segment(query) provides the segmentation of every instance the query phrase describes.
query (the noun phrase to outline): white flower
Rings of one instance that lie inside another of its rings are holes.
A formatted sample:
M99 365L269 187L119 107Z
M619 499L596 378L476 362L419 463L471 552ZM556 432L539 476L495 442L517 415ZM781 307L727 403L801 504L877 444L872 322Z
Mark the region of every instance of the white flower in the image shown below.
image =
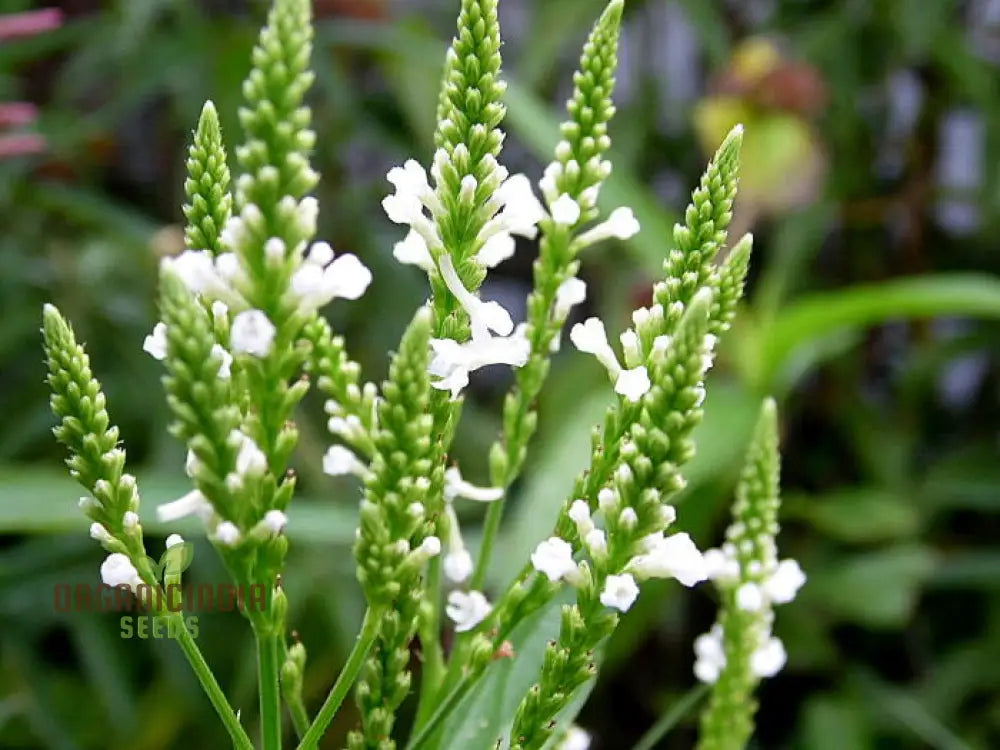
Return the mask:
M285 260L286 252L286 247L285 243L281 238L275 237L270 237L265 244L265 257L269 265L277 266Z
M591 742L591 737L589 733L577 726L574 725L569 728L559 744L553 750L589 750Z
M601 362L613 377L617 378L621 368L616 356L609 345L606 331L603 323L598 317L590 317L585 322L574 325L570 332L570 339L579 351L592 354Z
M125 585L133 589L142 583L137 570L127 555L120 553L111 553L100 566L100 573L102 581L105 585L113 587Z
M488 616L493 608L482 592L478 591L463 592L459 591L453 591L449 593L446 608L446 613L451 620L456 623L455 631L460 632L465 632L474 628Z
M367 467L351 450L339 445L331 445L325 454L323 460L323 473L334 476L353 474L363 478L367 473Z
M727 555L721 549L713 548L704 552L703 559L705 563L708 576L711 580L724 583L738 580L740 573L740 567L737 560Z
M220 360L220 365L216 376L221 379L229 379L231 376L231 366L233 359L232 355L224 348L218 344L214 344L211 350L212 355Z
M324 241L317 241L311 245L305 257L305 262L322 267L326 266L334 260L335 254L330 244Z
M393 255L400 263L418 266L426 272L433 271L435 267L433 259L426 243L419 233L411 229L403 240L394 244Z
M81 496L78 501L78 508L85 513L88 513L101 507L101 505L95 498L88 496Z
M266 472L268 465L266 457L253 439L238 430L233 430L229 437L229 442L235 446L239 446L235 464L236 473L241 476L259 476Z
M569 194L562 194L558 199L551 204L551 214L553 221L559 224L571 226L578 222L581 214L581 210L579 204Z
M634 528L638 522L638 516L634 508L626 506L619 515L619 523L625 528L630 530Z
M493 268L514 255L516 248L515 240L509 233L499 232L489 237L474 257L482 265L488 268Z
M293 274L290 283L292 292L299 301L300 308L306 310L317 310L337 298L355 300L362 296L372 281L371 271L353 254L345 254L335 258L325 266L317 262L326 258L328 254L322 248L313 260L312 250L309 257ZM327 243L317 243L323 248L330 248Z
M581 575L578 567L573 558L573 550L571 545L559 537L552 537L538 544L535 550L530 557L532 565L536 571L544 574L549 580L553 582L563 579L572 585L576 585L581 582Z
M114 540L114 538L106 528L100 522L95 522L90 525L89 533L90 537L102 544L110 542Z
M469 373L487 365L502 364L520 367L526 363L530 354L530 344L522 333L516 332L510 336L490 336L479 340L473 339L463 344L450 339L431 339L430 344L435 354L427 370L430 374L441 379L432 382L432 386L438 389L450 391L454 400L468 384Z
M764 607L764 596L760 586L752 582L748 582L741 585L736 592L736 602L738 607L742 610L749 612L758 612Z
M206 250L186 250L177 256L164 258L161 263L162 269L168 269L179 277L190 292L211 297L225 296L230 293L228 283L221 277L216 268L214 255Z
M428 246L439 246L440 242L435 226L424 212L425 207L430 209L432 213L440 211L440 205L428 182L426 172L420 164L413 160L408 160L402 168L396 167L389 171L387 178L396 188L396 192L383 200L382 204L387 215L394 223L410 225L424 240Z
M161 361L166 358L168 345L167 338L167 328L166 324L162 322L158 322L155 326L151 334L146 336L142 348L156 360Z
M614 210L606 221L594 227L578 237L577 241L582 248L613 237L622 240L629 239L639 232L640 226L631 209L626 207L622 207Z
M472 484L463 479L458 467L453 466L446 470L444 478L444 495L446 502L452 502L456 496L479 502L493 502L502 498L504 493L503 487L480 487Z
M609 575L606 579L604 588L600 596L600 602L606 606L615 608L622 612L626 612L632 605L638 596L639 590L634 578L629 574Z
M694 649L696 657L694 668L695 676L703 683L712 683L716 682L721 671L726 666L726 660L723 643L723 631L720 625L715 624L709 632L701 635L694 641Z
M777 604L788 603L794 599L799 589L806 582L806 577L795 559L787 559L781 561L771 575L763 584L764 592L771 601Z
M286 514L279 510L273 509L266 512L263 519L264 526L274 534L279 534L285 527L288 520Z
M572 277L562 282L557 289L555 302L553 310L553 314L556 320L564 320L569 314L573 306L582 303L586 297L586 283L580 279Z
M602 512L606 515L614 511L618 502L616 491L608 487L603 487L598 493L598 505Z
M241 312L235 316L232 324L230 344L234 353L245 353L258 357L265 357L270 353L277 330L262 310L252 309Z
M177 500L158 506L156 512L158 520L162 523L170 523L194 514L203 520L207 520L213 515L213 508L203 494L198 490L193 490Z
M651 388L651 383L645 366L640 366L627 370L621 370L617 377L615 385L615 392L621 394L629 401L634 403L640 400Z
M220 543L226 546L234 546L240 539L241 535L237 526L233 523L229 521L224 521L219 523L215 530L214 536Z
M461 583L468 579L472 573L474 566L472 558L470 554L466 549L462 548L445 555L443 561L443 569L446 577L451 581L455 583Z
M442 279L449 290L455 297L469 316L473 339L488 339L490 330L502 336L508 336L513 330L513 323L509 313L498 302L484 302L467 290L458 275L450 256L446 254L440 257L439 268Z
M495 192L494 199L502 207L502 211L485 225L479 237L484 240L499 232L506 232L534 240L537 234L537 223L546 217L546 212L534 193L529 179L524 174L515 174L506 179Z
M786 663L787 655L782 642L777 637L770 637L763 645L752 654L750 662L751 670L755 676L762 678L770 678L777 674Z
M568 516L575 524L579 534L582 537L586 536L594 527L588 503L583 500L577 499L571 505L568 512Z
M184 543L183 537L179 534L173 533L168 536L165 541L165 548L168 549Z
M708 571L702 555L686 532L664 537L659 533L649 536L645 541L645 553L635 556L627 568L642 578L660 578L673 577L684 585L689 587L706 580Z
M124 529L127 531L133 530L139 526L140 520L138 514L133 511L126 511L123 516L122 524Z
M584 535L584 542L591 554L596 557L600 557L606 554L607 550L607 540L605 532L601 529L593 528Z

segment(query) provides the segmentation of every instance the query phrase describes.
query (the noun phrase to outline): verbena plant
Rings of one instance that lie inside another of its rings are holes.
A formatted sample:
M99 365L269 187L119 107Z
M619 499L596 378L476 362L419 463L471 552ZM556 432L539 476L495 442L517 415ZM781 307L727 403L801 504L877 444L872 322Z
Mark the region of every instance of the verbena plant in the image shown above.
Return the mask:
M687 587L712 579L721 601L718 623L695 643L694 675L712 688L700 722L702 748L741 748L753 732L754 688L784 665L785 651L771 631L774 605L790 601L805 578L796 563L776 556L779 466L774 402L765 402L740 484L725 544L702 553L686 533L669 533L677 515L670 499L684 487L681 469L695 451L691 433L702 417L705 374L742 294L753 239L748 234L723 254L737 183L741 128L730 133L714 156L674 234L649 306L636 310L616 354L598 317L573 326L568 338L607 369L614 393L603 423L593 431L590 467L577 477L548 537L540 541L514 582L489 598L483 588L508 489L521 473L537 420L536 404L571 308L585 299L586 285L576 276L582 250L609 239L628 240L640 230L630 208L616 208L604 219L597 199L612 166L607 158L622 0L611 1L585 44L558 146L538 185L500 165L504 108L496 0L463 0L455 38L446 56L430 172L413 159L387 174L396 191L382 202L389 219L410 229L393 256L426 272L431 293L405 330L382 387L367 382L319 310L336 298L357 299L372 278L361 261L314 240L319 205L309 194L319 179L308 160L316 138L303 97L312 83L310 1L276 0L253 55L240 116L246 140L234 151L241 172L233 184L213 104L204 106L188 159L186 252L162 262L158 322L143 348L163 363L173 432L185 445L192 492L155 510L163 522L197 515L236 586L263 594L242 607L258 644L260 747L281 748L285 708L303 749L317 745L352 686L361 719L347 741L351 749L397 747L397 711L412 692L418 700L406 747L586 747L587 736L571 725L597 672L601 647L650 578L674 578ZM354 554L368 608L355 646L323 705L311 716L301 696L306 648L289 640L281 578L288 542L283 532L296 484L288 463L298 438L293 412L311 385L324 393L334 444L323 458L327 474L355 473L364 483ZM44 308L44 334L57 436L70 450L69 471L90 493L79 502L108 557L101 566L102 583L131 590L169 626L237 748L254 746L184 623L177 596L150 596L182 583L185 543L176 533L167 538L167 569L157 571L143 542L139 491L87 356L55 306ZM489 453L490 487L472 486L448 458L471 372L496 363L513 367L514 384L503 404L502 432ZM490 675L511 662L535 657L519 650L519 632L553 606L562 608L558 631L531 666L535 676L499 719L473 716L476 731L454 730L459 718L492 699ZM515 236L539 240L526 321L516 326L503 307L476 294L489 270L514 254ZM489 504L477 557L466 548L453 503L464 500ZM411 678L411 646L419 636L420 685ZM447 653L441 636L454 630Z

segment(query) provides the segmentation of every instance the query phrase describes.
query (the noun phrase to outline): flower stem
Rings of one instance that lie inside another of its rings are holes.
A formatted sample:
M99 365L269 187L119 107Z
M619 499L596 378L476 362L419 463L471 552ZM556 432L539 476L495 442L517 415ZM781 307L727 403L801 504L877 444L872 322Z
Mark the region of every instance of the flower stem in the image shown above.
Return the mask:
M261 739L263 750L281 750L281 705L278 680L279 676L279 667L277 655L277 640L272 634L257 634L259 691L260 697Z
M345 665L321 708L299 744L298 750L312 750L318 747L319 742L357 677L371 648L379 633L382 616L382 610L367 608L358 637Z
M429 717L435 706L433 699L437 694L444 678L444 659L441 642L439 617L441 596L441 562L439 556L430 561L426 589L427 600L433 605L420 614L420 636L423 661L419 701L414 727L420 727Z
M465 676L455 687L436 709L434 713L412 737L407 745L405 750L417 750L430 739L434 732L438 729L445 718L465 695L471 684L469 678Z
M469 584L470 589L481 590L483 586L490 561L495 540L500 528L506 497L505 496L489 504L484 521L482 539L474 571Z
M177 622L177 636L176 640L196 675L201 685L229 734L232 740L234 748L241 750L253 750L253 746L247 734L243 728L193 638L182 622ZM180 615L170 615L181 620Z
M667 733L687 715L708 692L709 688L708 684L701 684L693 688L670 707L640 739L632 750L652 750Z

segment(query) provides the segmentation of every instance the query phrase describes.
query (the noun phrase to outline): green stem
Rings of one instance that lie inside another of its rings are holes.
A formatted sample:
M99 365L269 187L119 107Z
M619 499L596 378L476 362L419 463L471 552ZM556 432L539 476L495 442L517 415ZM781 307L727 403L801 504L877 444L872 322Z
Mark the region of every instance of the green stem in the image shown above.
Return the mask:
M427 720L435 706L434 698L442 684L444 677L445 667L440 635L440 623L441 559L439 555L430 561L429 566L426 590L427 601L433 605L420 614L420 635L423 660L419 702L414 726L416 730Z
M701 684L693 688L678 701L672 705L640 739L632 750L652 750L657 744L677 723L683 719L708 692L710 686L706 684Z
M441 724L446 716L451 712L466 693L471 684L468 678L463 678L459 683L437 708L431 717L411 738L405 750L418 750L424 743L428 741Z
M178 619L176 640L196 675L204 691L215 709L231 738L234 748L241 750L253 750L253 746L247 734L243 728L193 638L187 630L180 615L169 615Z
M382 613L379 609L367 608L361 630L346 663L324 703L299 744L298 750L312 750L318 747L319 742L357 677L372 646L377 638L381 625Z
M474 571L470 580L469 588L476 590L481 590L483 586L490 561L495 541L501 525L506 495L489 504L484 521L482 539Z
M279 689L279 665L277 655L277 638L269 634L256 634L258 654L258 668L260 703L261 741L264 750L280 750L282 737L281 728L281 703Z

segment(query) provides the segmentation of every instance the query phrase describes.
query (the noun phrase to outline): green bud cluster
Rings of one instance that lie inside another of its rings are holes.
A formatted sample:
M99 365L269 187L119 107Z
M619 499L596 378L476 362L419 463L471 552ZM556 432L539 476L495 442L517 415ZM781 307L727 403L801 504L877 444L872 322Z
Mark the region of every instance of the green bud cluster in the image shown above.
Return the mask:
M231 215L230 175L217 114L213 103L207 100L202 110L186 164L188 175L183 188L189 202L182 208L186 219L185 238L187 247L194 250L203 249L217 255L223 251L220 235Z

